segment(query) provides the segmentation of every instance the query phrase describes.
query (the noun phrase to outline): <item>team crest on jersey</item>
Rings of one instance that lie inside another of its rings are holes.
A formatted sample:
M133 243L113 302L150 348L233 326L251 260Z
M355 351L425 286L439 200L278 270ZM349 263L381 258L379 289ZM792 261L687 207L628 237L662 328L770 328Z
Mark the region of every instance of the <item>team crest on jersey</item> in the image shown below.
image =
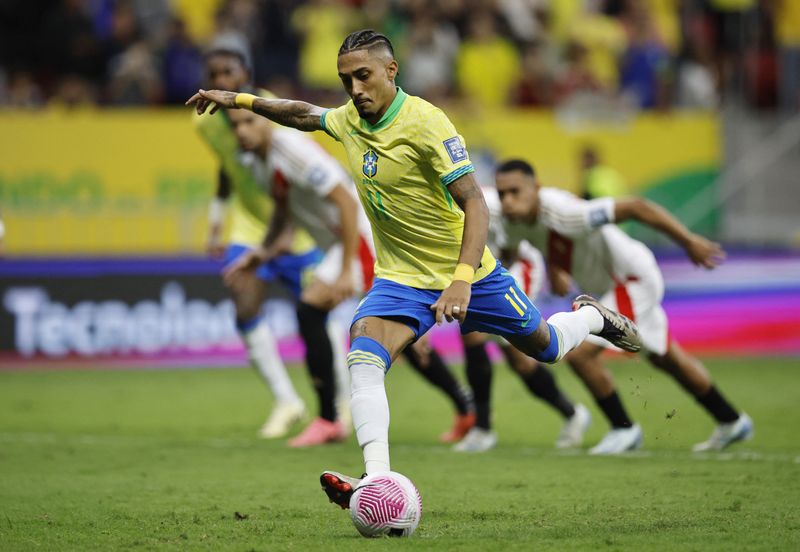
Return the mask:
M378 161L378 157L374 151L370 149L363 155L363 161L362 170L363 174L369 178L373 178L377 173L378 168L377 165Z
M596 208L589 212L589 223L591 227L595 228L601 226L610 222L607 214L606 209L601 207L602 208Z
M455 136L443 142L447 150L449 157L454 164L463 161L467 159L467 152L459 137Z

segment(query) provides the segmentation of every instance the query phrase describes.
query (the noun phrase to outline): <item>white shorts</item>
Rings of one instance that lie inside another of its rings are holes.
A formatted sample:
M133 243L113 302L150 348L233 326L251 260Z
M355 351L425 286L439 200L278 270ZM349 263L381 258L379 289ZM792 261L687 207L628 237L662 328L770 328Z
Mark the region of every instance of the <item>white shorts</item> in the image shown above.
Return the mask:
M643 346L643 353L666 354L669 342L669 330L667 316L661 304L664 296L664 280L653 256L642 258L636 275L627 277L624 281L618 281L615 287L599 298L602 304L630 318L638 326ZM605 340L592 335L587 340L593 343L614 349L612 345Z
M360 241L358 258L353 261L351 269L353 277L353 284L356 294L360 295L366 293L371 286L373 281L375 256L367 241L363 237ZM336 282L341 272L342 263L343 247L341 243L336 243L327 251L314 271L314 277L326 284L331 285Z
M543 286L546 276L545 262L542 253L527 241L521 241L518 247L517 254L517 259L508 270L531 301L535 301Z

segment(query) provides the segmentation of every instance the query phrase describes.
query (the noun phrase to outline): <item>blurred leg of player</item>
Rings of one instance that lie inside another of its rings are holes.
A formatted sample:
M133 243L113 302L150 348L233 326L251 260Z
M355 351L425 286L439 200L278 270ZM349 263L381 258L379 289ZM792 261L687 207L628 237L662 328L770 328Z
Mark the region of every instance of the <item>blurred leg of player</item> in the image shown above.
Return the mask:
M329 312L347 297L340 297L334 286L341 272L343 248L341 244L335 244L327 253L316 269L314 280L302 292L298 309L301 335L306 345L306 361L318 398L320 411L318 416L296 437L289 441L289 446L299 448L319 445L344 440L350 432L351 422L348 401L342 396L350 391L349 379L337 372L335 350L344 356L344 347L332 345L340 338L330 333L336 333L327 320ZM354 262L352 271L355 280L353 288L361 294L372 279L372 256ZM361 252L366 255L367 246L364 241ZM346 366L346 359L340 358L339 365Z
M637 278L619 284L600 300L610 308L618 310L636 322L639 328L644 350L649 361L676 379L680 385L696 399L717 422L718 426L708 440L695 446L694 451L719 450L735 442L751 438L753 434L753 422L747 414L737 412L716 387L702 363L687 353L669 336L667 316L661 305L663 294L663 279L655 261L641 265ZM612 425L612 429L600 443L589 452L596 454L611 454L639 446L642 430L628 418L615 391L610 375L600 359L603 348L597 346L603 342L590 339L594 343L586 343L566 357L569 363L590 389Z
M533 395L546 402L562 415L565 421L556 444L558 448L578 447L582 444L584 434L591 422L591 416L587 408L581 404L574 405L557 386L554 377L548 368L510 346L506 340L497 339L508 363ZM496 445L497 437L491 428L490 411L490 397L492 369L485 345L488 338L487 334L474 333L463 336L468 379L476 398L477 425L465 439L454 447L456 451L477 452L488 450ZM534 301L542 287L545 279L544 260L540 252L526 240L518 245L516 260L508 270L527 297Z
M612 375L600 358L605 348L585 341L581 346L568 354L565 359L575 373L582 381L592 394L596 403L610 424L611 429L597 445L590 450L590 454L616 454L637 448L641 445L643 437L641 427L633 422L629 416L618 395Z
M549 405L563 417L564 423L556 444L557 448L567 448L581 446L585 432L591 423L591 416L587 408L580 404L574 404L559 388L551 371L545 366L525 355L506 342L499 344L507 362L532 394ZM485 348L487 334L473 333L464 336L467 364L468 379L475 396L477 418L475 426L462 441L455 445L454 450L462 452L482 452L493 448L497 442L497 435L492 429L490 415L490 394L492 375L492 367Z
M523 354L513 347L507 344L501 344L501 348L508 363L532 394L550 406L563 417L564 422L556 442L556 447L560 449L579 447L583 442L583 438L591 423L591 416L587 408L579 403L573 403L558 386L552 373L548 367Z
M277 349L277 343L268 325L261 315L261 309L265 295L265 282L277 280L276 267L279 261L246 275L230 288L236 309L236 324L248 352L251 362L274 396L275 404L270 415L260 430L259 435L265 438L278 438L286 435L294 424L301 420L305 415L305 405L296 392ZM226 249L225 264L228 265L250 249L241 245L233 244ZM296 256L297 260L306 265L312 263L310 255L307 262L302 260L302 256Z
M349 346L349 334L347 328L338 322L329 318L327 322L326 327L333 354L333 365L335 381L336 396L335 400L336 404L337 419L348 431L352 426L352 421L350 413L350 377L346 359Z
M734 442L751 439L755 433L752 420L747 414L737 412L715 386L703 364L699 360L683 350L675 340L670 340L667 351L663 354L650 353L647 357L652 364L669 374L688 392L696 399L717 422L717 427L708 440L694 445L693 451L698 452L724 449Z
M556 448L565 448L578 447L582 444L584 435L591 423L591 416L587 408L581 404L573 404L557 386L554 376L546 366L522 354L504 340L499 340L501 348L508 363L521 378L530 392L551 406L565 419L556 442ZM508 270L529 298L534 302L543 287L546 278L545 263L542 253L526 240L518 244L516 260Z
M465 368L468 382L473 392L476 417L475 424L459 443L454 444L454 450L462 452L481 452L489 450L495 447L497 443L497 434L492 430L491 419L491 409L490 405L493 370L486 348L486 334L474 332L462 336L465 354Z
M459 442L475 424L475 413L472 395L468 387L461 385L435 349L431 347L427 337L423 337L403 350L403 356L419 374L449 397L454 406L456 413L453 425L450 430L440 435L439 440L445 443Z

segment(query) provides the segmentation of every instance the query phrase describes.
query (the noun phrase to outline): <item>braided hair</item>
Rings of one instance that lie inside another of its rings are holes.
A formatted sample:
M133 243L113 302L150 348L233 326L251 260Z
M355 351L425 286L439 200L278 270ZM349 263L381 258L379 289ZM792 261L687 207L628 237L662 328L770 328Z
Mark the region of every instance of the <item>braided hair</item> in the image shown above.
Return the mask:
M375 48L385 48L392 57L394 57L394 52L393 47L390 41L386 36L371 29L365 29L351 32L344 40L338 52L338 56L357 50L364 49L371 50Z

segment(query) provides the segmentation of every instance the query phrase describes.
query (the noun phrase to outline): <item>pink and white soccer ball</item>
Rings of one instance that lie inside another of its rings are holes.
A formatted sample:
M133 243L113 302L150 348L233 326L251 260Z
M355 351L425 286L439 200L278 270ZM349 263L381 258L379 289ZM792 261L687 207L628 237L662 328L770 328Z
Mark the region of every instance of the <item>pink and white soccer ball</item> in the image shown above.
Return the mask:
M419 492L413 483L405 476L396 472L386 472L367 476L361 480L350 499L350 514L356 528L364 537L395 536L408 537L417 529L422 513L422 502Z

